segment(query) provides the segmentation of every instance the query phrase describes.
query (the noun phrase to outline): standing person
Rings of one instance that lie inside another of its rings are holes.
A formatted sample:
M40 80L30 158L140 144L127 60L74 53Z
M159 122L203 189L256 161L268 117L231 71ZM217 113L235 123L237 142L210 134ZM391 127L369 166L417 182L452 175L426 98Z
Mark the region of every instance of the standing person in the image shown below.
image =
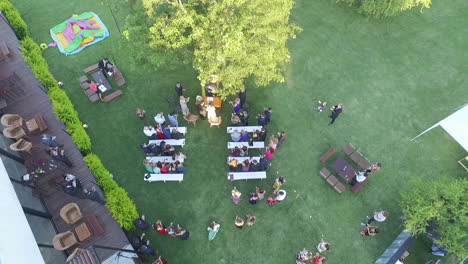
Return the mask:
M202 96L197 95L196 98L196 105L199 112L199 114L202 119L206 119L207 113L205 104Z
M254 216L246 215L247 219L246 223L248 227L249 226L253 226L256 222L256 217Z
M155 122L158 124L162 126L164 123L165 125L165 118L163 112L161 112L157 114L154 118Z
M316 253L316 254L313 260L313 264L326 264L326 258L324 257L319 255L319 253Z
M281 176L277 178L276 177L275 182L273 186L274 192L275 194L279 191L281 187L286 181L282 176Z
M189 109L187 105L187 102L188 104L190 98L189 97L185 98L182 94L180 97L179 103L180 101L181 110L184 116L188 114L189 113Z
M161 220L157 220L159 221L155 222L152 226L154 230L163 235L167 235L168 233L165 226L162 224Z
M360 232L361 235L368 236L374 236L380 232L378 228L370 225L369 224L365 224L366 229L365 229Z
M274 195L272 195L268 197L267 202L270 206L270 207L274 205L274 204L278 202L276 198L276 195L272 194Z
M251 205L255 205L257 203L258 197L256 193L252 192L251 192L249 196L249 202Z
M317 108L318 111L320 112L324 111L322 110L325 109L328 103L325 101L324 102L318 101L319 105Z
M142 230L145 230L149 228L149 226L145 219L145 216L143 215L141 215L138 219L134 220L134 225L138 228Z
M175 90L177 94L179 97L184 95L183 94L183 93L185 90L181 84L180 82L177 82L175 86Z
M215 118L217 117L216 112L216 108L210 103L208 103L208 105L206 109L207 113L207 117L208 119Z
M172 127L178 127L178 122L177 117L178 115L174 112L170 112L172 113L168 114L168 118L170 122Z
M265 108L264 112L265 120L265 125L267 125L271 120L272 112L272 108L270 107L266 108Z
M59 143L56 140L56 136L52 136L47 134L43 134L41 138L41 142L46 145L53 148L57 147L61 147L64 145Z
M374 221L380 222L384 222L387 218L388 216L388 212L384 211L376 211L372 217L367 216L368 222L367 220L367 224L370 224Z
M152 263L155 264L168 264L168 262L166 261L161 259L161 256L159 256L158 259L157 259Z
M136 113L137 117L141 120L144 120L145 118L146 111L142 109L138 108L137 107Z
M214 221L212 221L207 229L209 233L208 234L208 240L210 241L214 239L219 231L220 227L220 224L218 224Z
M242 229L242 228L244 224L244 220L241 218L237 216L236 215L235 221L234 223L237 228Z
M266 120L264 114L258 114L256 118L257 118L257 122L258 126L265 126L266 124Z
M231 193L231 199L234 204L239 204L241 200L241 195L243 194L239 191L238 191L236 187L234 187Z
M257 187L256 186L256 191L258 199L259 200L263 200L265 196L265 192L266 193L264 189Z
M356 176L351 180L350 184L353 186L357 183L359 183L364 182L367 178L370 172L370 170L365 170L367 171L362 171L358 173L355 173Z
M377 162L374 162L372 165L367 168L367 170L370 170L370 173L374 173L379 171L381 168L381 163Z
M177 224L176 231L175 230L175 235L181 239L182 240L186 240L188 239L190 234L187 230L180 227L181 226Z
M157 133L155 129L151 126L145 126L143 130L143 132L145 135L146 136L151 140L155 140L156 138Z
M247 97L246 91L244 88L243 90L238 93L238 94L240 101L241 108L243 107L246 102L246 95Z
M332 111L330 116L328 116L332 119L329 124L330 125L334 123L336 118L338 118L339 114L342 112L343 108L343 104L339 104L337 105L332 107L331 110Z
M49 154L53 159L63 163L69 167L73 167L73 164L69 158L64 154L64 150L59 148L60 147L50 147L48 152Z
M278 133L278 144L277 146L278 148L283 144L287 137L287 133L283 131L282 131Z
M277 200L279 202L283 201L286 197L287 194L285 190L279 190L277 193L276 201Z
M316 247L319 253L320 253L324 251L326 251L330 249L330 244L327 242L322 238L320 242L317 246L318 247Z
M241 110L241 105L240 100L241 99L237 98L233 101L235 102L230 102L231 106L233 107L233 111L235 114L239 114L240 108Z

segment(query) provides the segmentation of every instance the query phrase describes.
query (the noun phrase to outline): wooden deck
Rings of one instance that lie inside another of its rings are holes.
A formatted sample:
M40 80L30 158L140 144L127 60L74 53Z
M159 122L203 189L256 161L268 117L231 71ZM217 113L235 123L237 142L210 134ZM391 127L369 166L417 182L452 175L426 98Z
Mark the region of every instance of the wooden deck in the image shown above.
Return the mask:
M94 213L105 230L105 233L97 237L93 236L79 245L82 249L92 245L100 245L109 247L122 248L126 247L129 242L120 226L114 220L105 206L87 199L81 199L69 195L63 192L60 186L51 186L49 180L54 177L59 177L65 172L75 175L81 182L85 188L91 188L94 184L95 180L85 163L79 150L65 130L64 124L58 120L53 112L51 103L45 90L35 77L29 67L20 54L20 45L14 33L2 17L0 17L0 39L4 40L12 54L9 58L0 61L0 80L5 80L14 74L19 78L20 85L12 85L21 90L14 93L0 96L7 101L8 106L2 110L6 113L18 114L27 120L39 112L43 115L48 127L46 133L57 137L57 141L64 145L65 154L71 160L74 165L71 169L65 166L49 169L38 183L39 187L34 194L42 196L47 208L53 216L53 222L60 233L73 229L84 220L78 221L75 225L66 224L59 215L60 210L66 203L74 202L78 204L84 216ZM46 146L40 143L40 135L28 135L33 145L32 154L22 155L28 163L40 163L49 159L45 151ZM113 250L95 249L99 259L103 261L118 252ZM71 254L75 246L66 252ZM64 55L63 59L67 59Z

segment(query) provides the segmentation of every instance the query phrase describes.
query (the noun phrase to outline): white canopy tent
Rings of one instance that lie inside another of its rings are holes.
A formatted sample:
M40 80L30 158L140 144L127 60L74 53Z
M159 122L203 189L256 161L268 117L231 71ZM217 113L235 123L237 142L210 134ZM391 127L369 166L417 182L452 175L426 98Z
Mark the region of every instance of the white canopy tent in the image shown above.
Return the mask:
M439 126L441 127L453 138L468 152L468 104L465 104L459 109L444 119L440 121L424 131L420 134L412 139L410 140L412 141L436 127Z
M1 214L0 221L0 264L45 264L34 236L24 213L13 186L11 182L1 159L0 160L0 210Z

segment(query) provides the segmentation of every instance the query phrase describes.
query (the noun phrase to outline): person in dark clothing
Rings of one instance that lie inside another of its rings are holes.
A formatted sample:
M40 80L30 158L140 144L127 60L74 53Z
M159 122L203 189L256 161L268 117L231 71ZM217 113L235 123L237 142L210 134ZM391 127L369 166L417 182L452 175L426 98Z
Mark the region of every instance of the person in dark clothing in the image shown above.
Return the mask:
M240 121L243 127L244 126L248 126L248 119L249 115L247 111L243 110L241 110L238 115L240 119Z
M253 159L251 163L250 164L250 171L257 172L255 171L260 171L260 166L261 166L256 159Z
M243 107L246 101L246 91L245 89L243 90L242 91L238 93L240 101L241 108L242 107Z
M189 238L189 234L190 234L188 230L181 228L178 224L175 232L175 235L181 239L182 240L187 240Z
M112 76L112 75L114 72L114 65L110 62L108 58L102 58L98 63L98 67L102 70L106 77L108 76Z
M106 201L100 196L95 187L94 185L91 189L92 190L85 189L83 190L84 198L97 202L104 205L106 204Z
M257 120L258 126L265 126L266 124L266 120L264 114L261 114L257 115Z
M264 127L263 127L258 135L259 142L260 141L265 141L267 136L267 129Z
M343 108L343 104L339 104L331 108L332 111L330 116L328 116L332 119L330 123L328 124L330 125L334 123L336 118L338 118L339 114L342 112Z
M64 151L63 149L59 149L59 147L50 147L48 152L51 157L55 160L56 160L65 164L69 167L73 167L73 165L69 158L64 155Z
M259 162L260 162L260 167L261 171L266 171L269 164L271 160L267 158L262 155Z
M264 113L265 119L265 123L266 125L271 121L272 109L270 106L269 108L265 108Z
M170 139L172 138L172 134L171 131L170 126L165 125L164 127L163 125L162 131L164 135L164 136L166 139Z
M182 83L177 82L179 83L176 83L175 88L175 90L177 94L179 97L184 95L183 94L183 93L185 90L181 84Z
M145 230L149 228L149 224L145 221L145 216L143 215L141 215L140 218L134 220L134 225L138 228L142 230Z
M63 144L58 143L55 136L52 136L47 134L43 134L41 138L41 142L46 145L53 148L58 147L62 147L63 145Z

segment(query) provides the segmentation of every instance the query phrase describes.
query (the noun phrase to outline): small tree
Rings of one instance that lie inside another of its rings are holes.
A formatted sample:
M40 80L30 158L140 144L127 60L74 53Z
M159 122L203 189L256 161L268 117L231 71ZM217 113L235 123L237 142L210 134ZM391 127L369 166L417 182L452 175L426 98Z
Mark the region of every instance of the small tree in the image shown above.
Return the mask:
M351 6L358 6L359 12L368 16L373 17L379 18L392 16L396 15L401 12L409 10L415 7L426 8L430 8L431 4L431 0L336 0L337 3L340 2L347 4Z
M175 51L190 50L193 55L193 67L199 71L198 78L203 88L214 76L223 84L223 88L218 91L218 95L225 96L236 93L244 89L244 79L253 76L257 85L265 86L272 81L283 82L284 65L289 61L290 55L286 45L288 39L293 38L300 28L288 22L293 4L293 0L218 0L142 0L146 14L152 25L149 30L149 46L154 49Z
M438 244L446 247L449 253L461 258L468 256L468 182L465 180L451 180L445 179L434 182L419 179L411 184L411 190L402 193L402 205L405 216L406 214L405 227L407 231L413 231L415 235L424 234L430 224L435 227L435 231L442 237L437 242Z

